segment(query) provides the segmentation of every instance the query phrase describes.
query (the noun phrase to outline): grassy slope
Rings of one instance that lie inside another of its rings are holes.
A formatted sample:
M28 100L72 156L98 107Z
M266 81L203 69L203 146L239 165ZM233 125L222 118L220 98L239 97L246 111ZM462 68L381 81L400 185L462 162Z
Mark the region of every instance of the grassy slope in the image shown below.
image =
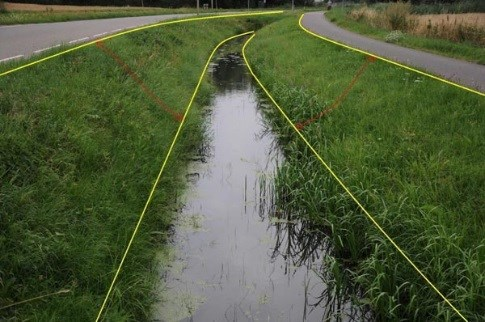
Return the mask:
M430 52L481 64L485 64L485 48L478 47L471 44L463 43L458 43L442 39L436 39L416 36L407 34L404 38L398 41L397 44L403 46L422 50ZM326 13L328 19L337 25L348 30L374 38L380 40L384 41L389 32L388 30L380 29L370 26L362 22L355 21L346 17L348 8L336 8Z
M484 98L381 62L376 62L370 66L342 104L327 117L305 128L304 134L368 210L443 293L472 321L485 314L483 289L485 281L482 273L485 269L484 231L485 201L484 145L485 129ZM364 302L369 303L379 320L395 320L403 318L414 320L457 320L450 310L370 223L283 120L274 108L266 111L272 119L285 147L287 162L280 171L277 182L279 198L285 202L285 208L298 216L309 217L325 231L331 231L334 246L333 255L339 259L341 268L365 289ZM249 59L264 83L295 122L304 120L328 107L344 89L365 60L363 56L312 37L299 29L295 17L271 25L261 30L248 48Z
M14 317L22 320L85 321L94 319L163 159L178 124L147 97L130 77L125 74L111 58L93 46L0 78L0 197L0 307L62 289L70 289L70 293L31 302L0 311L0 319ZM174 25L128 35L108 41L106 46L117 52L170 107L181 112L185 109L206 59L214 46L226 37L252 28L254 21L261 25L264 18L237 20L222 20ZM200 145L202 136L198 109L196 104L168 165L154 199L120 276L106 314L107 321L146 320L157 279L157 265L153 260L165 238L173 212L178 208L177 193L184 185L181 179L186 161ZM197 99L199 105L209 101L210 87L206 82Z

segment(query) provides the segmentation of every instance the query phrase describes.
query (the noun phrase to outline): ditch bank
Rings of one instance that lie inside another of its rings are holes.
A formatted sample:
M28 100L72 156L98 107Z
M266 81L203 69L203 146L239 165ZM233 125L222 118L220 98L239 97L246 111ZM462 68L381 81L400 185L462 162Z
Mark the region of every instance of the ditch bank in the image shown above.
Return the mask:
M183 113L209 53L221 39L266 24L278 18L260 18L226 19L173 25L136 33L106 41L103 47L116 55L109 55L99 47L92 46L0 78L0 129L0 174L1 178L0 229L0 319L87 321L95 318L115 272L178 125L172 114L160 106L160 101L177 113ZM139 231L102 318L111 321L148 320L159 262L155 260L167 238L174 212L180 208L179 197L185 186L183 178L188 164L202 144L202 121L199 107L209 102L213 87L205 81L200 90L197 100ZM132 73L142 80L144 87L133 77Z
M483 229L484 175L483 170L484 98L382 62L368 63L367 57L321 41L308 35L298 27L297 18L288 18L261 29L246 50L249 63L293 123L306 125L301 129L303 135L381 226L465 318L478 321L485 311L482 291L484 280L481 273L484 268ZM276 194L285 204L292 217L310 221L328 236L332 245L333 277L336 293L350 284L359 286L365 293L357 301L372 308L376 320L455 320L461 318L418 274L377 229L349 196L330 175L277 109L273 108L266 111L284 153L286 161L276 175ZM345 98L340 99L351 83Z

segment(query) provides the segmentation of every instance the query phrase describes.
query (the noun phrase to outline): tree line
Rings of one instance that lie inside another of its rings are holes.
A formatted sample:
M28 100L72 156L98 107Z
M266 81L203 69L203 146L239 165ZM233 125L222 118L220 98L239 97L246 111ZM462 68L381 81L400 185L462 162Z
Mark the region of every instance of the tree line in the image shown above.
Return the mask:
M191 7L195 7L197 0L11 0L12 2L23 3L32 3L50 5L69 5L92 6L140 6L142 5L150 7L165 7L170 8ZM267 7L273 7L287 5L291 4L292 0L212 0L214 7L223 8L247 8L249 2L250 7L257 7L262 4ZM461 2L480 2L485 0L410 0L412 4L416 5L423 4L455 4ZM368 3L385 2L395 2L399 0L331 0L335 3L344 1L347 2L364 2ZM295 6L307 6L312 5L319 0L294 0ZM211 5L211 0L199 0L201 7L204 3Z
M48 5L69 5L92 6L141 6L143 1L143 5L149 7L165 7L170 8L191 7L195 7L197 0L118 0L11 0L12 2L21 3L32 3ZM214 7L223 8L247 8L248 4L248 0L213 0ZM287 4L291 4L292 0L249 0L250 7L258 7L261 3L268 7L281 6ZM314 4L314 0L294 0L295 5L304 5L306 6ZM211 0L199 0L201 6L207 4L211 5Z
M477 3L479 3L485 0L409 0L405 1L402 2L406 2L409 1L414 5L429 5L448 4L454 4L466 2ZM400 0L363 0L365 1L357 0L351 0L349 1L356 2L376 3L379 2L396 2ZM343 0L335 0L338 1L345 1Z

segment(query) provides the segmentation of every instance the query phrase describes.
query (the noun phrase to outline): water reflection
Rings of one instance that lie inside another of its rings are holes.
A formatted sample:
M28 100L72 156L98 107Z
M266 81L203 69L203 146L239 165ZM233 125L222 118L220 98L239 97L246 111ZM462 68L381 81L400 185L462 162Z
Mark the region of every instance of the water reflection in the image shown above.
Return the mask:
M310 267L320 279L321 284L325 286L320 289L321 293L313 298L313 301L306 302L305 306L311 310L318 308L323 308L321 321L373 321L371 312L363 307L352 305L351 297L362 298L359 289L354 289L351 284L341 281L336 281L332 267L337 264L332 257L328 256L333 251L327 235L322 227L315 227L315 224L285 211L273 210L264 214L270 218L269 230L274 231L274 238L275 242L271 258L276 261L282 257L285 262L285 274L292 274L295 267Z
M159 321L321 321L330 318L334 320L348 320L354 310L347 300L336 300L331 297L333 291L321 281L328 277L325 270L325 254L328 248L325 236L314 229L309 222L296 220L276 206L273 179L279 164L284 161L282 155L258 108L258 98L246 69L238 55L228 54L217 60L211 67L211 74L218 89L209 115L210 153L202 162L193 162L191 173L198 173L190 177L192 184L186 195L186 204L175 227L173 238L174 245L173 264L161 277L166 281L160 304L155 307L154 318Z
M244 72L245 66L240 56L236 53L229 53L219 58L216 63L211 64L211 73L213 82L221 92L229 92L237 90L243 91L247 90L251 87L250 76L248 73Z

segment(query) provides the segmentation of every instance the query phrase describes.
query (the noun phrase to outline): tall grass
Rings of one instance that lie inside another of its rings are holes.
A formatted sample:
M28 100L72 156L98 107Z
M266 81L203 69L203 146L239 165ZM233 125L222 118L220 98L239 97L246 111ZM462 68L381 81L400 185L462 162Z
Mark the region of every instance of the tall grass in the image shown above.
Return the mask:
M434 18L423 21L423 17L410 15L407 10L393 18L394 29L400 25L400 32L396 32L391 26L390 17L386 17L383 10L391 6L385 6L377 10L372 7L363 6L356 8L336 8L326 13L327 17L336 24L352 31L382 40L396 42L400 45L432 52L442 55L458 58L485 65L485 49L483 45L483 26L477 23L469 23L453 16L447 17L454 23L442 23L441 19L436 22ZM399 37L394 36L399 33Z
M134 81L114 61L94 46L0 78L0 248L0 308L63 289L70 291L0 310L0 320L73 321L87 321L95 318L164 157L178 125L171 116L150 100ZM168 106L179 112L185 109L209 53L219 41L242 30L251 30L255 23L263 24L267 19L250 18L179 24L137 33L107 41L105 45L118 54ZM148 320L150 305L156 295L153 290L159 281L157 255L163 250L172 218L181 206L177 196L184 185L184 166L201 146L202 138L200 106L210 101L211 85L204 83L171 158L109 302L105 317L108 321Z
M427 37L439 38L451 40L457 42L467 42L484 47L485 45L485 22L479 23L479 15L466 14L462 15L450 15L442 16L438 15L424 16L415 16L416 25L411 32L417 35L423 35Z
M365 5L350 11L348 16L352 19L366 23L375 28L383 28L392 31L397 30L420 36L450 40L456 42L467 42L476 46L485 46L485 28L476 22L466 22L451 15L451 24L449 15L447 21L443 21L436 23L429 19L426 22L426 28L419 28L420 20L420 16L411 15L412 9L410 2L397 2L381 7L368 7Z
M484 147L482 143L485 132L483 107L485 102L483 98L382 62L376 62L369 67L343 103L326 117L304 128L304 135L376 219L418 266L469 320L479 320L485 313L483 272L485 268L484 235ZM459 318L424 281L369 221L293 132L276 110L267 113L279 135L287 160L277 178L278 195L289 211L311 220L331 233L333 250L331 255L339 262L338 281L343 273L365 291L360 302L371 305L376 320L453 321ZM336 99L365 60L363 56L309 36L297 27L296 18L289 18L262 29L248 48L248 57L259 76L294 122L305 120L325 109Z

